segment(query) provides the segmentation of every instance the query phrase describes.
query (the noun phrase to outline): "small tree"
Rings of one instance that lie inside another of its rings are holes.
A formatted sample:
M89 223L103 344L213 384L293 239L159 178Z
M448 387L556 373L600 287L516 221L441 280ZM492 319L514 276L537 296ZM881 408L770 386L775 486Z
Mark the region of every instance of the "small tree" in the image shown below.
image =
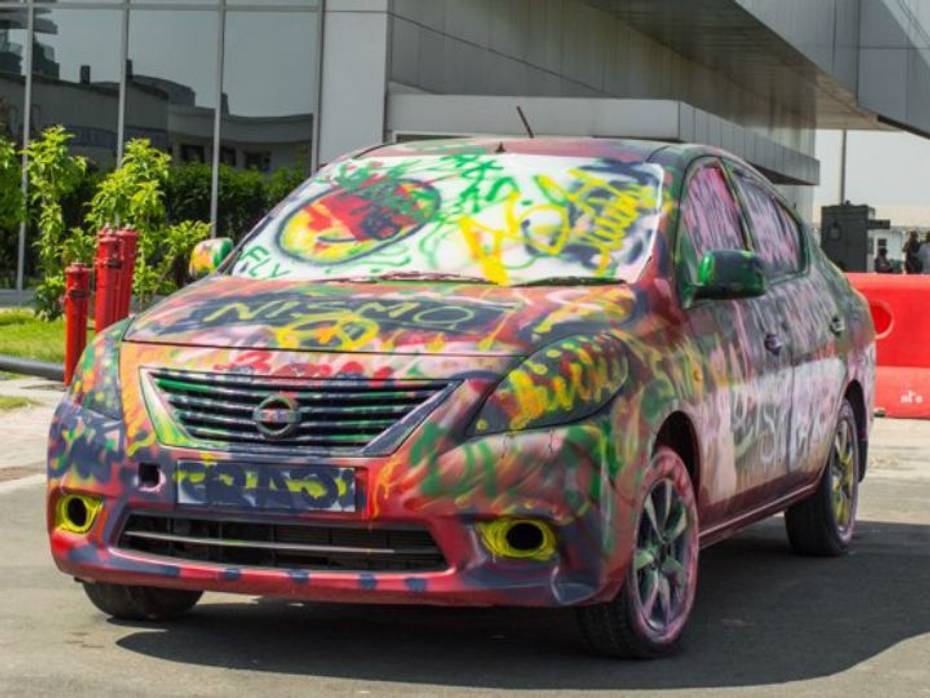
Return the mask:
M12 284L17 259L17 232L24 213L21 183L21 172L20 163L16 149L12 142L0 136L0 269L4 282Z
M141 306L147 305L156 293L170 293L177 286L174 271L180 261L186 259L196 243L209 236L210 227L207 223L186 220L170 226L167 221L164 194L169 172L170 156L152 146L147 139L136 139L127 143L124 156L119 168L103 178L95 195L91 201L86 220L91 229L122 226L131 227L139 233L138 250L133 289Z
M10 141L0 135L0 228L8 230L16 228L22 220L23 208L23 201L21 185L21 175L20 162L15 145Z
M29 201L36 206L39 237L35 243L42 280L37 287L35 301L37 314L47 319L53 319L61 314L61 301L65 287L64 268L73 261L89 261L93 253L93 236L87 236L81 228L66 229L61 201L78 187L87 169L86 159L69 154L68 143L73 137L61 126L54 126L44 131L40 137L30 142L26 150L29 185Z

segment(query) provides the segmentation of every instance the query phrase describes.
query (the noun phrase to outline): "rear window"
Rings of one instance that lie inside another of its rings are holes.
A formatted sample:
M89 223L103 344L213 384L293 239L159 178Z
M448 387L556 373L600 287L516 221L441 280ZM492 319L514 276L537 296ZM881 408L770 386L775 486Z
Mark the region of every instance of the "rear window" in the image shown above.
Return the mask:
M399 274L444 274L475 278L501 285L516 285L565 276L630 281L639 277L651 251L661 214L663 170L656 164L592 158L479 153L351 159L335 163L321 171L274 210L250 236L232 264L230 274L255 278L360 279Z

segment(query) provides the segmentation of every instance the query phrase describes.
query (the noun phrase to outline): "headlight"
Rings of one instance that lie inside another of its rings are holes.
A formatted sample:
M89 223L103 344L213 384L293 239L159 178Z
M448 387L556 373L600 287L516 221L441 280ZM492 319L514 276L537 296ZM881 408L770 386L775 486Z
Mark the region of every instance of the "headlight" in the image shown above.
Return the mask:
M474 423L473 433L479 435L544 427L576 421L597 412L617 393L626 381L629 369L626 354L619 339L605 333L591 336L579 335L559 340L538 350L505 376L486 401Z
M106 417L117 420L122 418L119 378L119 344L129 323L127 319L111 326L95 338L82 354L75 372L69 391L70 398L83 407Z

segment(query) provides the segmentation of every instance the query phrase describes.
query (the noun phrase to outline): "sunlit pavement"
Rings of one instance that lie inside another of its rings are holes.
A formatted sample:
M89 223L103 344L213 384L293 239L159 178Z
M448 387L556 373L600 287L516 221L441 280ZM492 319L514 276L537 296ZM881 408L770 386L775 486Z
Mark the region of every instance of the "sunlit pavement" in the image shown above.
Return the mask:
M682 652L673 659L656 662L619 662L588 657L582 650L571 612L317 606L210 593L190 616L172 625L116 623L92 608L77 585L54 569L46 547L40 474L49 406L0 415L0 532L0 696L406 695L547 694L671 692L690 695L930 696L930 422L877 421L870 470L862 492L860 524L852 554L840 560L801 559L790 554L778 517L761 523L735 539L704 552L696 612Z

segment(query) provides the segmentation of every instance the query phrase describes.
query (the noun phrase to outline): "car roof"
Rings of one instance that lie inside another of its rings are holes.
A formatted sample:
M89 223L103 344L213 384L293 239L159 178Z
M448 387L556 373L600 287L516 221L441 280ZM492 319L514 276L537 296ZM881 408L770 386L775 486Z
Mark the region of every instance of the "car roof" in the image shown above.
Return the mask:
M630 162L660 161L663 166L674 169L684 169L692 160L703 155L718 155L740 162L739 158L718 149L698 144L678 143L650 140L583 137L546 137L526 138L481 136L468 138L427 139L377 145L351 154L350 158L371 157L406 157L420 155L449 155L475 153L497 154L502 153L570 157L610 158Z

